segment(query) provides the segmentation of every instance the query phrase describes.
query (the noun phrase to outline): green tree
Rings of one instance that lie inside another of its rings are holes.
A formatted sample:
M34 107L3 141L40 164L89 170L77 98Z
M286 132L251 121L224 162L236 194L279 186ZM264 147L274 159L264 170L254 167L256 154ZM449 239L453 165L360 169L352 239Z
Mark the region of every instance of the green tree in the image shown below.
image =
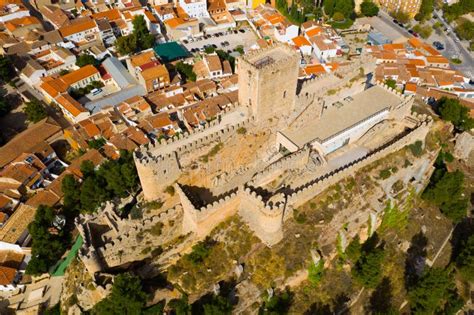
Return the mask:
M130 54L137 51L137 39L135 35L134 34L130 34L130 35L118 37L114 43L114 44L117 50L121 55L125 55Z
M334 12L339 12L343 14L345 19L353 19L354 15L354 4L353 0L336 0L334 8Z
M139 278L128 273L120 274L115 277L111 294L93 307L92 314L105 315L130 315L141 314L145 306L147 298L147 294L143 291L141 281Z
M100 137L101 138L89 140L88 143L89 147L93 149L99 149L103 147L106 143L106 140L104 138Z
M150 34L148 29L143 15L138 15L134 17L132 22L133 26L133 30L132 34L125 36L120 37L115 41L115 46L119 53L123 55L129 54L153 47L155 40L154 35Z
M385 85L386 85L391 88L394 89L398 88L397 87L397 82L395 80L391 79L387 79L384 81Z
M80 209L80 184L75 178L72 174L67 174L64 178L61 183L61 189L63 193L63 210L66 216L73 218L77 215Z
M259 315L272 315L287 314L288 310L292 303L293 299L293 294L288 290L290 289L286 289L282 292L277 292L270 298L265 301L259 310Z
M12 80L15 76L16 75L15 70L11 61L9 57L7 56L0 56L0 77L4 82L8 82Z
M167 306L170 309L177 315L186 315L191 314L191 308L188 302L187 296L184 296L180 299L174 299L170 300Z
M136 36L137 40L138 48L140 51L146 49L152 48L155 40L153 35L149 33L149 31L147 27L146 22L143 15L137 15L133 20L133 29L134 27L133 34Z
M360 243L360 240L358 235L356 235L349 245L347 247L345 251L346 254L349 259L354 263L358 260L361 254L362 247Z
M332 17L333 20L339 22L344 21L345 19L344 15L342 14L344 13L339 12L335 12Z
M365 16L370 17L378 15L379 9L379 8L373 1L369 0L364 0L361 5L360 7L361 9L361 13Z
M196 81L196 75L193 71L193 66L192 66L181 61L176 64L176 69L180 74L181 76L185 78L186 81Z
M98 176L88 176L83 182L81 188L80 201L82 210L89 213L94 212L101 203L107 200L109 196L105 188L106 184L102 178Z
M470 118L469 114L469 110L465 105L460 104L459 100L442 97L437 103L437 111L442 119L452 122L455 127L460 130L469 130L474 128L474 119Z
M1 99L0 100L0 117L4 116L10 112L11 108L10 104L3 98Z
M413 27L413 31L419 34L420 34L421 37L425 39L429 37L432 33L433 28L429 25L424 25L418 24Z
M454 288L454 283L450 273L446 270L438 268L432 268L425 273L416 284L408 293L411 309L413 314L433 314L438 308L443 306L446 298L448 297L450 289Z
M53 223L56 216L56 213L54 209L48 206L40 205L36 211L34 220L27 226L32 239L31 251L32 257L26 269L26 274L38 275L47 272L49 268L55 264L60 258L64 252L69 241L69 236L61 230L52 233Z
M47 114L45 109L41 103L41 102L35 99L30 100L32 101L26 103L25 112L26 116L27 114L27 119L32 122L35 123L47 117Z
M334 9L336 0L325 0L323 3L324 13L329 16L332 16L334 13Z
M211 300L207 302L206 302L202 305L203 309L203 314L208 315L212 315L231 314L232 312L233 307L230 303L227 298L220 296L213 296Z
M89 54L81 54L83 55L79 55L76 60L76 66L81 67L85 66L86 65L90 65L97 66L99 62L95 57Z
M406 13L402 11L398 11L396 12L390 12L391 16L398 20L400 22L404 24L409 23L411 19L409 15Z
M371 288L375 288L381 280L382 276L382 264L385 256L383 246L384 248L384 243L378 244L379 240L378 236L375 232L362 246L360 256L352 270L352 274L355 279L362 285Z
M457 22L457 26L455 30L459 37L466 40L470 40L474 39L474 22L469 21L469 20L464 18L460 18Z
M474 235L471 235L468 239L463 245L460 253L456 259L456 265L460 273L464 279L470 282L474 282Z
M441 169L439 169L433 173L430 183L422 194L422 198L431 202L440 208L444 215L445 215L455 223L456 223L466 216L468 201L464 194L464 175L461 171L457 170L453 172L447 172Z
M368 309L371 314L387 314L391 315L398 314L397 310L393 304L393 290L391 282L388 277L384 277L378 286L374 290L370 298L370 303Z
M420 8L418 12L415 16L415 20L420 21L430 20L434 7L434 0L422 0L422 2Z

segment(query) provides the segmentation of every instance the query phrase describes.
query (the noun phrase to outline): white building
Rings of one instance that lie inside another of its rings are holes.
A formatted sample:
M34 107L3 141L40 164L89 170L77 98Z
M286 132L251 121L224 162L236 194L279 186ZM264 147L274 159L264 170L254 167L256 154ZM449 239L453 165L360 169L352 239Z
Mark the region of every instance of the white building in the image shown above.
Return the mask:
M99 29L97 24L95 20L90 18L77 19L73 24L65 26L59 29L60 34L66 39L74 43L79 43L77 44L89 42L99 39Z
M314 149L324 156L360 139L366 132L382 121L390 118L390 113L398 108L404 99L380 86L374 86L355 95L336 102L324 109L320 118L315 123L298 128L282 130L277 133L277 145L291 152L295 152L308 144Z
M12 3L14 4L8 4L1 7L0 8L0 23L4 23L10 20L25 17L30 15L29 11L22 5Z
M322 62L326 62L330 59L337 56L338 46L334 42L323 35L317 35L309 39L313 48L314 55Z
M207 10L207 1L205 0L179 0L179 4L184 11L192 18L202 18L209 17L209 14Z

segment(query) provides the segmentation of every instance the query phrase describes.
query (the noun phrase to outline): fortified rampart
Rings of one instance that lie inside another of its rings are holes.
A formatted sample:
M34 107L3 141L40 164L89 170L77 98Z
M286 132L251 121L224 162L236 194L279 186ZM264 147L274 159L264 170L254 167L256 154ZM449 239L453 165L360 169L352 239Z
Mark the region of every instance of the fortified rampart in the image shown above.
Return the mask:
M127 220L127 224L117 224L117 220L126 221L117 217L114 212L114 205L108 202L103 209L94 214L80 215L76 220L76 226L80 234L83 238L83 244L79 251L79 257L83 262L89 273L93 276L97 273L106 269L116 267L146 257L148 253L143 253L141 243L148 237L150 241L150 246L154 248L161 245L182 234L180 225L168 228L164 224L167 222L176 221L182 213L182 206L178 206L171 208L151 217L140 220ZM160 235L153 234L151 238L146 234L158 225L163 225ZM94 238L98 244L95 245L91 242ZM110 214L114 214L114 219L110 220Z
M364 156L345 165L327 174L318 177L298 187L294 188L292 192L288 197L288 203L296 208L296 207L300 206L315 196L323 191L328 187L338 182L351 174L353 174L360 169L391 153L401 149L405 146L418 140L424 140L429 130L432 121L424 117L419 118L425 119L412 129L404 132L394 139L386 143L380 147L368 153Z
M215 226L234 213L237 208L239 214L260 239L268 245L274 244L280 241L283 236L282 226L285 219L289 217L292 209L300 206L316 196L327 188L371 163L418 140L424 140L432 123L431 119L420 115L417 125L362 157L326 174L317 177L298 187L287 187L286 192L267 195L260 188L250 185L257 183L255 179L237 190L231 191L223 197L207 205L197 208L191 201L191 197L176 184L176 188L180 196L184 212L183 230L196 232L200 237L210 232ZM294 167L298 165L302 156L307 157L310 151L303 150L287 157L278 162L281 167L285 167L285 160L288 166ZM257 179L264 180L274 171L272 166L257 175ZM202 226L204 231L199 231ZM223 213L218 214L219 210Z
M275 162L269 165L264 169L253 176L251 180L248 184L255 186L260 186L264 185L273 180L279 175L287 170L292 169L296 169L302 167L307 164L310 155L311 149L309 146L305 146L304 148L281 158Z
M231 136L235 134L238 129L242 127L246 127L255 120L251 117L232 124L223 124L220 118L210 122L197 131L193 132L186 132L175 137L167 140L162 139L159 143L143 146L135 152L134 156L135 162L143 191L146 200L152 200L156 199L166 186L171 185L178 179L182 172L182 165L180 165L180 157L197 149L215 142L223 142Z
M183 233L194 232L199 239L209 234L215 226L237 212L239 201L237 197L238 192L238 188L230 191L223 195L219 196L212 202L199 207L194 204L191 200L190 194L186 193L180 184L175 184L175 189L180 198L184 213L183 218Z

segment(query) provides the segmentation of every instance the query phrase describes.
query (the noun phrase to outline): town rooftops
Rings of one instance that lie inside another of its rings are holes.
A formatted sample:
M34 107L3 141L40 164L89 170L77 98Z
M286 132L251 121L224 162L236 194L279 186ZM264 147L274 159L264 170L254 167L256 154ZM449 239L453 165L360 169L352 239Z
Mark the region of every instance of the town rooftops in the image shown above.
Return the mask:
M29 153L46 140L61 131L61 127L50 118L46 118L41 121L33 125L32 126L16 136L6 144L0 148L0 169L23 153Z
M62 36L65 37L91 29L97 26L96 21L88 17L83 18L77 19L72 22L72 24L61 27L59 30Z
M305 145L314 141L323 142L327 139L340 133L358 124L362 121L384 110L387 110L401 102L401 98L393 93L388 91L384 88L376 85L362 92L352 96L352 100L342 100L334 104L324 111L320 120L314 123L298 129L289 129L279 132L283 135L298 147L301 148Z

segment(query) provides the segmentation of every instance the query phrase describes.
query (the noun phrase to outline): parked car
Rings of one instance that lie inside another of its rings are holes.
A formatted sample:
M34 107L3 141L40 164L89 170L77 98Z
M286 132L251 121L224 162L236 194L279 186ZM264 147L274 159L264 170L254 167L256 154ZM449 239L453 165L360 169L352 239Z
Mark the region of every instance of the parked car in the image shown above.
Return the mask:
M245 30L243 29L239 29L239 32L244 33L245 33Z
M415 32L412 30L408 30L409 33L412 34Z
M235 33L233 34L238 34L238 31L236 30L232 31Z
M94 96L99 94L103 91L102 90L101 88L93 88L95 89L91 90L91 94Z
M213 44L211 46L215 49L219 48L216 46L218 45Z
M188 44L190 42L188 40L184 39L183 42L184 44Z
M394 19L393 18L393 23L398 24L399 23L398 20Z
M415 32L413 32L413 36L418 37L419 37L419 34Z

